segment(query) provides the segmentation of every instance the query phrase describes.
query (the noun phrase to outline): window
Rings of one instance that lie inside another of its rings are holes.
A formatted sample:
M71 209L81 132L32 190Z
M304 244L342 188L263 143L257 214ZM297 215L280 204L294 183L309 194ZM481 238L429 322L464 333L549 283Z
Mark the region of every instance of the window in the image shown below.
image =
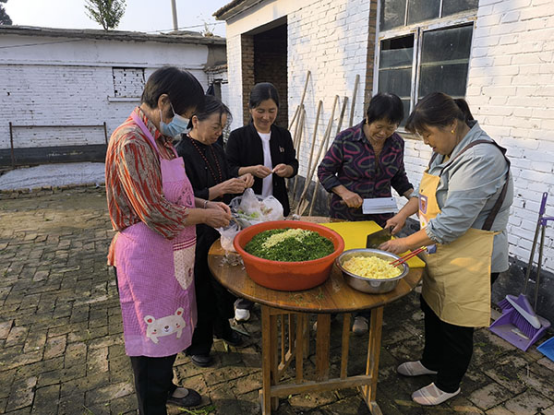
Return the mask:
M381 0L380 30L387 30L424 21L448 16L454 14L478 8L478 0Z
M391 92L399 96L404 104L405 118L400 125L403 126L411 110L418 100L431 92L440 91L457 98L465 96L474 19L478 0L381 0L381 25L380 30L378 74L376 87L379 92Z
M393 92L401 98L403 105L406 118L410 111L412 83L413 51L414 39L413 34L408 36L391 39L381 42L380 61L378 80L378 91L385 92Z
M145 84L144 68L117 68L113 67L113 74L114 97L119 98L134 98L141 97Z

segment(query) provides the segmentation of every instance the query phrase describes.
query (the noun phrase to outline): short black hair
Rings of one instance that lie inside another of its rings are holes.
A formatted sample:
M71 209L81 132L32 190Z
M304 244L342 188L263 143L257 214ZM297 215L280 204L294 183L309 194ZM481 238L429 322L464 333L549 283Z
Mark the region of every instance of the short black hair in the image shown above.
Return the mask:
M231 113L229 109L221 100L214 96L210 95L206 95L205 97L203 109L194 113L194 117L195 115L199 121L203 121L207 119L214 114L219 114L220 118L220 122L223 115L227 115L227 124L230 124L232 121L232 117ZM191 128L193 127L191 118L188 127Z
M380 92L371 98L366 114L368 125L375 121L382 120L387 120L392 123L399 124L404 117L404 110L402 102L398 96L392 93Z
M143 91L141 100L151 108L157 108L159 97L164 94L168 95L173 108L177 114L182 114L189 109L202 110L204 103L204 91L199 81L188 71L172 66L166 66L157 70L150 75Z
M462 122L467 122L468 116L460 107L458 103L453 98L446 94L441 92L434 92L429 94L419 101L408 118L406 125L406 130L415 133L425 131L427 127L433 127L444 128L450 125L454 120L458 120ZM469 106L466 110L469 111Z
M255 86L252 89L250 95L249 104L249 108L252 109L258 107L262 102L266 100L271 99L275 102L279 109L279 96L277 90L273 84L266 82L255 84Z

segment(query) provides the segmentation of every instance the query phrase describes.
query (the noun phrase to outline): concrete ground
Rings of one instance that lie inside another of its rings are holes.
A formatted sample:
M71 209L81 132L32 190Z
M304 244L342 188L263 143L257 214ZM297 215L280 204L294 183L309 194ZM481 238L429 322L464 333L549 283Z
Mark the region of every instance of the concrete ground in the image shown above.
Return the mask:
M106 265L106 253L112 233L103 188L93 186L29 192L0 192L0 386L0 414L136 414L136 405L130 363L124 352L120 311L113 275ZM532 347L526 354L484 329L477 331L475 338L475 355L459 396L438 407L425 408L412 403L410 393L433 380L428 376L412 379L399 377L394 370L404 359L418 359L422 346L422 316L418 308L418 294L414 293L385 308L382 346L377 400L384 414L554 414L554 363ZM221 341L214 342L216 366L204 369L195 368L187 357L179 355L175 368L175 382L198 389L204 397L202 406L192 411L169 406L170 414L259 414L259 390L261 386L261 350L259 309L255 309L252 321L237 327L248 335L243 348L228 347ZM368 410L356 389L348 389L324 393L295 395L282 400L276 414L367 414ZM352 335L350 372L362 371L365 357L364 339ZM332 345L331 357L335 357L340 345ZM336 369L337 359L331 358L331 372ZM338 334L340 330L337 323L333 328Z

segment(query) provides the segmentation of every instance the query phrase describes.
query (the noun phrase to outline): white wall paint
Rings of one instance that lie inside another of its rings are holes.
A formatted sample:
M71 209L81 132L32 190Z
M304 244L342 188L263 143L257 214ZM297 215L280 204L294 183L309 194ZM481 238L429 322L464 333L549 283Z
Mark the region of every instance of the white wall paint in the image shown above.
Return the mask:
M546 214L554 217L554 41L554 10L551 0L481 0L473 38L467 95L473 114L488 133L509 151L515 185L515 200L509 225L510 241L510 255L526 262L529 256L542 192L548 192L550 196ZM241 76L240 35L284 16L288 19L288 44L289 120L293 116L300 99L307 71L311 70L312 76L305 101L308 114L308 125L312 127L318 100L324 100L323 121L328 122L334 95L351 97L356 73L361 77L355 112L355 121L363 117L363 95L365 75L369 5L367 1L347 0L311 0L295 1L281 0L277 2L265 2L227 22L230 104L235 117L234 129L242 124L242 83ZM409 177L416 187L431 155L430 149L419 140L407 139L406 143L405 162ZM544 269L554 272L554 234L549 226L545 243ZM307 129L300 151L301 168L300 174L305 175L313 131ZM320 123L319 141L324 130Z
M319 101L323 101L323 109L318 126L314 156L316 156L332 111L335 95L339 95L340 100L335 112L335 123L331 131L335 132L344 95L350 97L343 128L347 127L356 76L361 76L356 101L354 123L359 122L363 116L363 97L368 41L368 32L369 2L364 0L310 0L297 1L283 0L281 1L264 3L240 15L240 19L232 19L227 22L227 45L231 109L235 117L233 128L241 127L242 123L242 88L241 65L241 35L287 15L288 33L288 88L289 120L292 120L297 107L300 103L308 70L311 74L304 103L307 114L306 126L301 147L297 151L303 155L300 159L300 174L305 177L312 143L313 131Z
M207 89L208 80L204 68L208 58L208 47L204 45L176 44L152 42L124 42L118 41L2 35L0 39L0 46L21 45L17 47L0 48L0 106L3 110L0 115L0 148L5 149L10 147L8 122L20 125L86 125L107 123L109 137L113 130L126 119L134 107L140 103L140 99L117 101L111 99L114 95L112 67L145 67L145 79L156 69L168 63L191 71ZM98 144L104 143L103 129L97 128L80 129L62 128L46 128L26 129L16 128L14 132L14 146L19 147L35 147L63 145ZM22 46L37 43L48 43L48 45Z

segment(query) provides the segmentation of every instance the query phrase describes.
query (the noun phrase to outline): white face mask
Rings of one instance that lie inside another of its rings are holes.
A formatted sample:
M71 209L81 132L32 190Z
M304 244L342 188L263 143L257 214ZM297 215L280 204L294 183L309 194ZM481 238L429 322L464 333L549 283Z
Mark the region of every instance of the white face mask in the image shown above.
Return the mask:
M184 133L188 132L189 128L188 127L190 120L177 114L173 108L172 104L170 103L171 107L173 111L174 115L173 119L168 123L163 122L162 115L162 111L160 108L160 131L163 135L173 137L179 136Z

